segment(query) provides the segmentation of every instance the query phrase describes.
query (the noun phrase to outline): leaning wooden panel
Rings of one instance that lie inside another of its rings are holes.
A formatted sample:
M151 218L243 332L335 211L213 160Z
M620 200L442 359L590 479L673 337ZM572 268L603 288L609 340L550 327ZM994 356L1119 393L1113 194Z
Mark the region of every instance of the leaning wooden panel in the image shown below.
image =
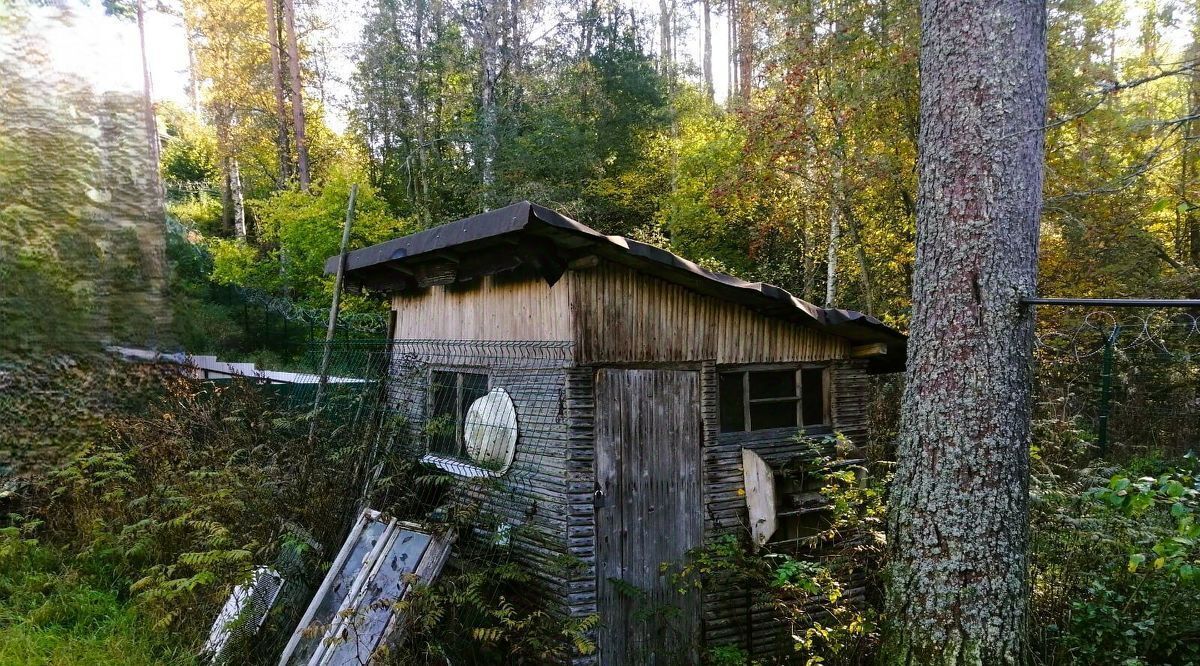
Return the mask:
M751 449L742 448L742 461L745 497L751 534L755 543L760 546L765 545L776 530L776 511L775 480L773 472L764 460Z
M280 666L347 666L372 662L378 649L391 639L401 619L394 614L393 602L404 598L415 582L431 582L440 572L448 556L452 538L423 531L420 526L387 518L377 511L364 510L280 657Z

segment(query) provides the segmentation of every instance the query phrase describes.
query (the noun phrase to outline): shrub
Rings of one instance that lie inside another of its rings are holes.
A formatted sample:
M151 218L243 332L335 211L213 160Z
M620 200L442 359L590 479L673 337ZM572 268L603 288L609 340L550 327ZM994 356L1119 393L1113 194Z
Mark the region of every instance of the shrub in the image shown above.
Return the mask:
M1097 477L1101 470L1085 470L1078 483L1045 476L1035 480L1032 509L1031 576L1034 624L1033 646L1042 664L1131 664L1194 663L1200 660L1200 529L1195 522L1200 503L1195 460L1190 458L1181 466L1155 462L1154 476L1137 476L1127 470L1109 470L1109 478ZM1142 463L1140 472L1151 471Z

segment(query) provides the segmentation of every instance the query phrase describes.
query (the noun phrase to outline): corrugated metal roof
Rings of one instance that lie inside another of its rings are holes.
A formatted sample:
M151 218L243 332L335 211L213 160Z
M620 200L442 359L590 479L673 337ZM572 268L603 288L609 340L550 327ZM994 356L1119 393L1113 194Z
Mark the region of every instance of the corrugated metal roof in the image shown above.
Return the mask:
M888 370L903 366L906 336L871 316L852 310L823 308L803 300L775 285L748 281L706 269L671 252L621 236L608 236L544 207L525 201L348 253L346 278L351 282L382 291L403 290L428 279L428 273L438 275L438 264L455 266L456 280L530 264L552 285L573 260L592 254L711 296L745 305L762 313L828 329L831 333L859 342L882 342L889 346ZM339 257L329 257L324 268L328 274L336 271Z

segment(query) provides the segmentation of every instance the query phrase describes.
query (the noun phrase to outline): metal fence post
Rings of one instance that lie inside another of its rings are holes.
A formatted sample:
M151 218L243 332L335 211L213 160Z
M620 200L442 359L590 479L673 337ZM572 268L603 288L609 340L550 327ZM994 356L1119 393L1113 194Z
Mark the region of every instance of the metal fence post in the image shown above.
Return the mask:
M1098 437L1097 442L1099 454L1102 457L1108 454L1108 426L1111 396L1114 355L1114 348L1122 326L1116 324L1106 338L1101 371L1101 391L1099 407L1098 428Z

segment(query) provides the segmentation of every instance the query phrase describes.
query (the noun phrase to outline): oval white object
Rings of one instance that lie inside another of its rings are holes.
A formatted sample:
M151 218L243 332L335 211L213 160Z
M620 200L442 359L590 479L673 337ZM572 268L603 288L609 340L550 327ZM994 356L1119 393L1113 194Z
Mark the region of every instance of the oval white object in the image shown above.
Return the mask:
M481 466L498 474L504 474L512 464L518 434L516 410L509 394L503 388L496 388L471 403L464 420L464 436L467 452L471 459Z

